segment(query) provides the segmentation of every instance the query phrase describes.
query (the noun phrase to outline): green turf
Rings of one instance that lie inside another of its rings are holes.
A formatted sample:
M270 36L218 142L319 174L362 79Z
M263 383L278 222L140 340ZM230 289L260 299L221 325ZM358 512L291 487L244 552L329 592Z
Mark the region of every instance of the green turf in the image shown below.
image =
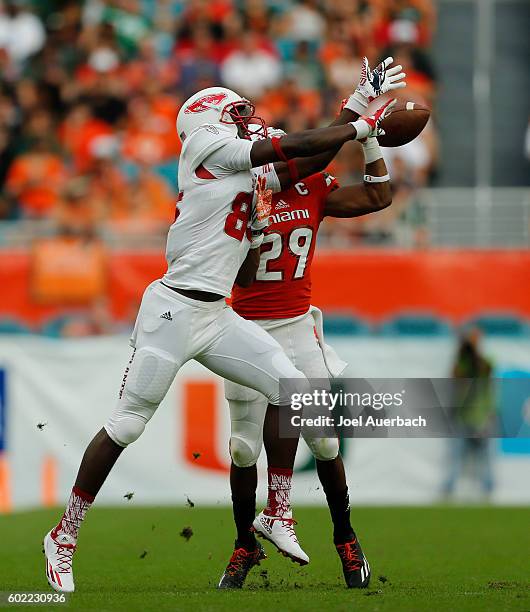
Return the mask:
M217 592L215 586L231 552L233 530L230 510L223 508L134 508L133 501L120 508L91 510L82 531L75 563L77 592L71 598L67 608L79 610L142 610L231 611L248 610L300 611L343 610L419 611L512 610L524 612L530 610L530 524L528 508L468 507L396 508L354 508L352 514L374 572L369 590L353 591L344 588L338 560L330 539L330 526L326 508L301 508L297 510L298 534L312 560L309 566L300 569L266 545L269 558L251 572L245 589L237 592ZM0 517L0 591L47 590L40 539L58 516L58 511L38 511ZM194 534L188 542L178 534L189 525Z

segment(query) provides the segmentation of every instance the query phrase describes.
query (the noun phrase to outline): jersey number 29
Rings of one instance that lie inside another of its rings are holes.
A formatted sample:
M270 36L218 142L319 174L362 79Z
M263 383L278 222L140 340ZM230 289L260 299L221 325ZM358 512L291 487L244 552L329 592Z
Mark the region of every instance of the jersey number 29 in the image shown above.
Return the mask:
M298 227L291 231L285 240L285 246L293 256L297 257L297 261L292 280L303 278L306 268L308 255L310 250L313 237L313 230L308 227ZM264 237L263 245L273 244L269 251L262 251L258 270L256 274L256 280L261 281L284 281L284 271L280 270L272 271L268 270L268 263L277 260L282 256L282 252L284 248L284 242L281 234L275 232L271 232Z

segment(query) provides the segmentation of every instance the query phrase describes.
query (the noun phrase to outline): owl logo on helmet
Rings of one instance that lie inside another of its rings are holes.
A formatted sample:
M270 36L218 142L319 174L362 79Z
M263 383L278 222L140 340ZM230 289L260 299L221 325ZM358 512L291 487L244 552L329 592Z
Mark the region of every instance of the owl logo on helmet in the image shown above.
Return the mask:
M189 105L185 107L184 112L185 114L194 113L201 113L206 111L213 107L217 106L224 100L228 97L226 93L222 92L214 94L210 94L203 96Z
M176 125L179 137L183 141L196 129L204 125L224 124L232 132L234 137L249 139L251 134L261 133L266 138L267 128L262 118L255 116L255 106L248 100L231 90L223 87L211 87L199 91L184 102L178 114ZM248 126L252 126L251 131Z

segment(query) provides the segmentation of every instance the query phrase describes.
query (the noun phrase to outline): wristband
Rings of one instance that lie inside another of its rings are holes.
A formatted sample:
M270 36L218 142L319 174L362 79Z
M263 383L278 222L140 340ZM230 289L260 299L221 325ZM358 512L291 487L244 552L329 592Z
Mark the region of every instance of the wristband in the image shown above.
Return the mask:
M383 176L377 176L365 175L364 178L364 182L369 183L375 184L376 183L382 183L387 182L391 180L391 178L389 174L387 174Z
M276 154L280 159L281 160L288 163L288 159L285 155L281 147L280 141L282 137L278 137L274 136L271 140L273 148Z
M261 232L256 234L252 233L252 238L250 244L250 249L254 249L258 248L262 245L264 238L264 234L265 233Z
M364 142L360 144L362 144L365 161L366 165L373 163L383 158L379 144L376 138L374 136L373 138L369 138Z
M354 140L362 140L368 137L372 130L369 124L364 120L358 120L354 122L348 122L356 129L356 135Z
M363 95L359 92L355 91L347 100L343 107L359 115L365 115L368 107L368 103Z

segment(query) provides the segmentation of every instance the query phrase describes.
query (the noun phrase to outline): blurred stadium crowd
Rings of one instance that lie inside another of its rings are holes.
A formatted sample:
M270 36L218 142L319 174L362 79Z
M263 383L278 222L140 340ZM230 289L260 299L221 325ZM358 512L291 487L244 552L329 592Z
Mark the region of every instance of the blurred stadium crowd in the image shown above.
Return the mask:
M173 217L179 147L174 121L179 104L197 89L221 83L252 99L268 123L290 132L329 123L357 82L361 56L367 55L372 65L391 53L408 73L407 97L435 106L436 77L429 51L437 20L432 0L125 0L0 0L0 220L46 219L63 235L91 237L106 231L123 235L154 232L163 235ZM386 212L356 223L328 223L322 232L338 246L391 241L399 219L415 220L421 244L421 214L415 214L418 189L434 180L437 164L436 135L431 125L418 140L402 150L387 151L396 189L393 207ZM330 169L344 182L360 180L363 156L353 143L342 150Z

